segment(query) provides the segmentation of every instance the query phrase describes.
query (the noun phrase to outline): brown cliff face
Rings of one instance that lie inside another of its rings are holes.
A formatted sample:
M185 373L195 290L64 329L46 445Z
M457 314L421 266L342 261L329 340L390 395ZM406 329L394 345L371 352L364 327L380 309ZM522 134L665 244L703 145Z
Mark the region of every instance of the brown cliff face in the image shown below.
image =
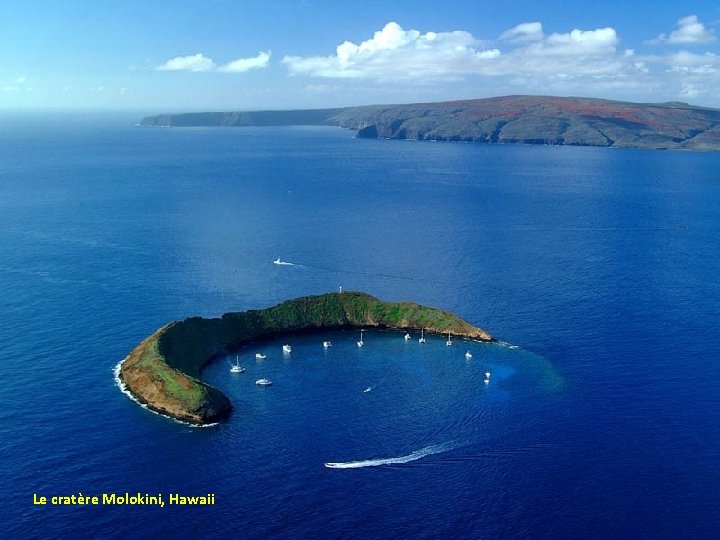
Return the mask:
M316 331L321 329L356 327L360 328L377 327L420 330L492 342L492 337L487 331L473 326L449 312L408 302L399 303L383 302L364 293L346 292L299 298L266 309L226 314L216 319L191 318L164 326L140 343L122 362L118 376L133 396L151 409L176 419L200 425L216 422L228 416L232 409L230 401L224 394L199 379L201 368L216 356L223 354L251 341L280 335L287 332Z
M330 118L340 126L358 130L358 137L377 138L471 142L623 147L657 149L720 150L720 110L693 106L683 103L646 104L587 98L540 96L506 96L502 97L437 103L355 107L346 109Z

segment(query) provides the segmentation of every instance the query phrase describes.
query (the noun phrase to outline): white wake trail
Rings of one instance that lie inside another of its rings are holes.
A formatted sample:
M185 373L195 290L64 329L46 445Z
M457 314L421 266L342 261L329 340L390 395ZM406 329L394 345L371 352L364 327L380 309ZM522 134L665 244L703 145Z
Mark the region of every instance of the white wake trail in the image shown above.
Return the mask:
M457 446L448 442L443 444L428 446L404 456L347 462L333 462L325 463L324 466L328 468L346 469L351 468L358 468L371 467L394 464L402 464L418 460L424 457L444 452L452 449Z

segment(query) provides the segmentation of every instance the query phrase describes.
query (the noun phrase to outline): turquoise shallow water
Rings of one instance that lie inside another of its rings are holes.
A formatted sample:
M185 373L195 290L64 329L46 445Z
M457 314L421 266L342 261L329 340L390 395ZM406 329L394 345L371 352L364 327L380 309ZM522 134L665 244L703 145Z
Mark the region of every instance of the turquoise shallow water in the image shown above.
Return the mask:
M720 205L718 154L354 140L349 132L330 128L139 129L132 118L3 115L0 119L0 291L3 303L0 432L0 532L3 536L148 537L161 535L226 537L461 538L645 538L716 537L720 531L718 512L720 404L713 376L720 342L716 329L720 302L717 209ZM448 349L441 335L420 346L389 332L366 334L366 347L358 351L353 333L292 337L293 353L283 360L279 341L265 342L269 358L256 364L254 346L238 352L248 372L231 377L229 357L210 364L203 375L230 395L237 408L229 422L207 429L192 428L144 411L117 390L111 370L143 337L170 320L271 306L287 298L336 290L340 286L391 300L412 300L453 311L519 349L460 342ZM33 494L126 492L216 494L216 505L202 508L153 507L43 508L32 505ZM345 469L326 469L324 463L384 462ZM276 384L262 390L253 381L264 375ZM325 353L319 343L329 337L335 346ZM298 266L272 265L277 256Z

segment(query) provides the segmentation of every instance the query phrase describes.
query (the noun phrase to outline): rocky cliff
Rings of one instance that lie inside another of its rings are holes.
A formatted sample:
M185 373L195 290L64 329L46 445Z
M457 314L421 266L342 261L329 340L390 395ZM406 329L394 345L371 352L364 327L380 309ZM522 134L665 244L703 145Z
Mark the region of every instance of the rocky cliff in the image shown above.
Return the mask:
M438 103L348 108L333 116L331 120L341 126L357 130L359 137L495 143L511 143L699 150L720 150L720 110L696 107L683 103L642 104L585 98L570 98L535 96L509 96L496 98Z

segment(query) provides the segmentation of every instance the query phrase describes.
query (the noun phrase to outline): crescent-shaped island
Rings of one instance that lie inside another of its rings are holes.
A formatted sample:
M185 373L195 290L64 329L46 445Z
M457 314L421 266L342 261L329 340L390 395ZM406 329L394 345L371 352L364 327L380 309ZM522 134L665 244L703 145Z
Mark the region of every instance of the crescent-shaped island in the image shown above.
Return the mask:
M229 399L224 393L202 381L200 377L202 368L214 358L228 353L248 343L289 333L316 332L327 329L358 328L387 328L401 330L421 330L489 342L495 339L486 331L471 325L450 312L409 302L385 302L361 292L343 292L297 298L266 309L229 313L217 318L192 317L165 325L137 345L119 365L117 375L120 383L134 399L154 411L178 420L197 425L212 424L227 417L233 408Z

